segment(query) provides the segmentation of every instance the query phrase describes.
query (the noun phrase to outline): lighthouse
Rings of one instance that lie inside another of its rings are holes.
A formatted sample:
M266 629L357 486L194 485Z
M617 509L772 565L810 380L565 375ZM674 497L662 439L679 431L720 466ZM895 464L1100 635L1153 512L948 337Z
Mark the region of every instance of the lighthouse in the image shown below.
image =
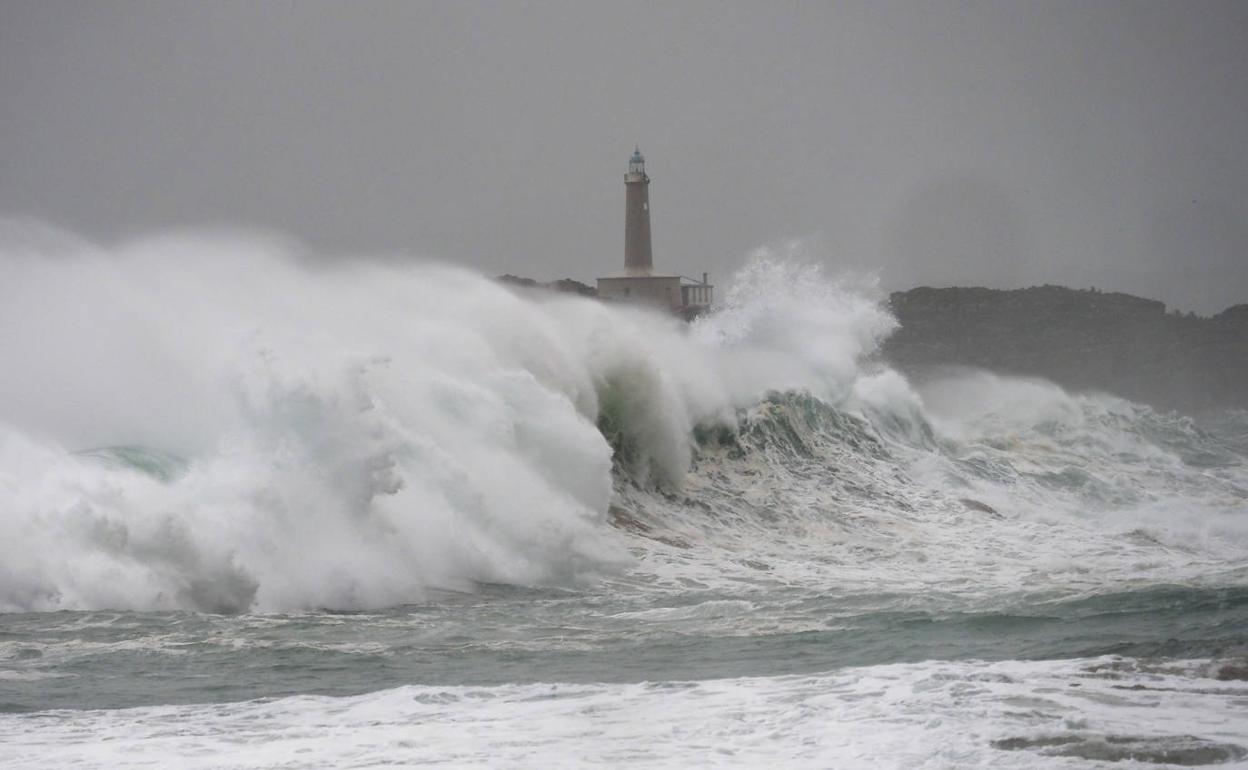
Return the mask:
M625 271L628 275L649 276L653 271L648 187L650 181L645 171L645 160L639 149L636 147L630 159L625 177L626 195L625 239Z
M713 289L704 272L701 281L683 277L677 274L655 274L653 269L649 199L649 178L645 169L645 159L636 146L625 173L625 250L624 271L616 275L597 278L598 297L611 301L624 301L661 307L690 319L707 310L712 303Z

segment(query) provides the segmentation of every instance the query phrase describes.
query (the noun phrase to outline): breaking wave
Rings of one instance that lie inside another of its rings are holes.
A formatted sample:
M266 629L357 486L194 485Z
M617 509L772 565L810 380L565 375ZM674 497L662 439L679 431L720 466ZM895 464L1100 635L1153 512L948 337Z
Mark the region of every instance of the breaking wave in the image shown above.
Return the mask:
M1240 449L1186 421L1105 396L1070 395L1051 385L964 372L917 389L874 357L894 323L873 291L828 280L790 244L757 252L714 312L692 325L645 311L573 297L513 291L467 271L438 265L315 260L288 243L251 237L166 236L104 250L66 237L55 246L0 245L6 278L0 296L0 610L189 609L221 612L383 607L421 600L430 589L469 589L477 584L570 585L642 572L656 585L760 577L852 592L929 583L975 590L1079 583L1078 560L1098 559L1098 579L1119 569L1127 582L1150 571L1199 580L1243 551L1245 483Z

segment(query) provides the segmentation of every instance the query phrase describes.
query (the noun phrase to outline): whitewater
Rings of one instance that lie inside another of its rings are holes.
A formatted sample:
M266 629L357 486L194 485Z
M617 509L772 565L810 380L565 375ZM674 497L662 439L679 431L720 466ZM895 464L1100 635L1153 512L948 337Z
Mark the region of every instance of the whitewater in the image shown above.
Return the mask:
M109 247L9 221L0 238L0 766L283 768L404 766L1079 767L1248 766L1248 415L1233 412L1196 421L1100 393L1070 393L1048 382L959 369L910 382L878 353L896 323L870 281L825 276L796 241L757 250L710 313L690 324L636 307L508 287L464 269L411 260L327 258L279 237L222 233L156 235Z

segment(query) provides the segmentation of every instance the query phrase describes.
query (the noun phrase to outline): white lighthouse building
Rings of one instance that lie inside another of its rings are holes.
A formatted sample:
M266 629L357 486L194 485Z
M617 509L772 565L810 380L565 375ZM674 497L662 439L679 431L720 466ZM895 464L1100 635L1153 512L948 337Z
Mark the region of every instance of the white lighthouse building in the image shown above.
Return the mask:
M712 304L713 290L704 272L700 281L676 275L655 274L653 268L648 187L650 180L645 170L645 162L640 150L636 148L629 162L626 176L625 261L623 273L597 279L598 296L603 299L636 302L660 306L689 317L704 311Z

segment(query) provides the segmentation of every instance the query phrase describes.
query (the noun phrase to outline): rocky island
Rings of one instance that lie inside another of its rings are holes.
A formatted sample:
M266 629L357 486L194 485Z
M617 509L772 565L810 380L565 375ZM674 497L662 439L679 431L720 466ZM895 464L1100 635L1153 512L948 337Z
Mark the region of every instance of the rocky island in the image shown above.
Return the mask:
M918 288L891 294L889 303L901 327L884 343L884 357L907 374L920 379L942 366L978 367L1006 374L1043 377L1071 390L1101 390L1158 407L1197 414L1228 408L1248 408L1248 304L1236 305L1210 318L1167 310L1164 302L1123 294L1048 285L1015 290L976 288Z

